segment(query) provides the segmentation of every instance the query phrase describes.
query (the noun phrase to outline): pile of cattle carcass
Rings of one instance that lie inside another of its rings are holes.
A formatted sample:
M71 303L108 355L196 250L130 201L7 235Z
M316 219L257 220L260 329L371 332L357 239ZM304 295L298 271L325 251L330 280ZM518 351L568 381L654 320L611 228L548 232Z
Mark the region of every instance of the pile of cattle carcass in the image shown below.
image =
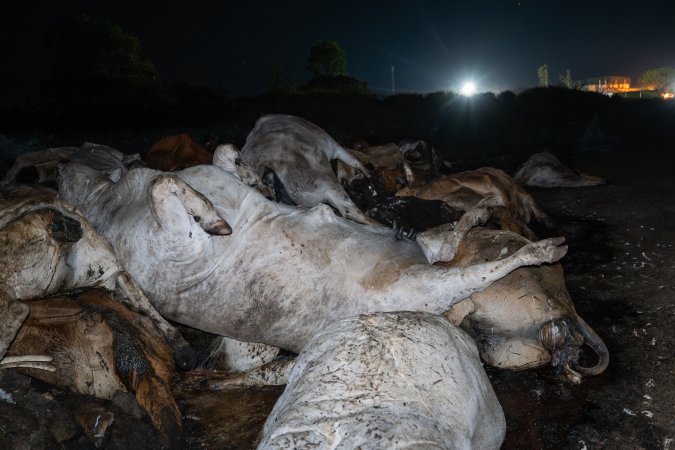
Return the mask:
M220 145L212 155L185 135L168 137L154 145L143 161L106 146L90 144L24 155L3 179L0 210L0 369L14 368L58 386L107 399L117 390L131 391L169 446L181 432L181 415L170 390L173 368L192 369L197 355L168 320L219 335L220 368L234 373L232 384L288 384L260 433L259 448L370 448L415 447L488 449L500 447L505 433L505 418L482 365L522 370L549 364L562 379L574 383L603 371L609 363L608 350L602 340L574 310L559 262L566 252L562 237L537 241L528 224L532 218L546 224L550 220L524 188L501 170L490 168L446 175L447 167L428 144L421 142L347 150L314 124L294 116L272 115L259 119L240 152L232 145ZM519 170L519 180L554 185L556 175L570 186L575 174L546 152ZM597 365L585 368L577 363L583 343L598 355ZM276 360L280 348L300 354L295 360ZM57 190L23 182L55 179ZM147 166L182 170L167 173Z

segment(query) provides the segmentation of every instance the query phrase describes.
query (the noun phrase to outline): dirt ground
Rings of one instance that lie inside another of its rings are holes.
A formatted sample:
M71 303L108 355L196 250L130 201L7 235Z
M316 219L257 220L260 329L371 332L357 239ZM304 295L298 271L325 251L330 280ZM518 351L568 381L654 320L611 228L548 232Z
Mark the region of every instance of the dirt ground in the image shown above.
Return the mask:
M531 190L538 201L552 216L556 226L550 233L567 236L570 249L563 261L567 285L578 312L606 342L611 354L610 366L606 372L577 386L564 385L551 379L545 371L521 373L490 370L495 389L507 416L508 432L503 448L640 449L675 449L675 362L673 358L675 341L675 226L675 169L667 149L631 149L620 152L592 154L576 158L578 165L589 173L607 177L608 186L576 189Z
M660 156L671 150L658 148L576 155L575 163L589 173L606 177L609 183L601 187L572 189L530 190L555 222L554 230L536 229L543 236L566 235L570 249L563 261L568 288L579 313L607 343L611 359L608 371L575 387L556 380L548 369L520 372L487 369L507 418L507 434L503 449L675 449L675 335L675 170L675 165ZM55 448L79 449L94 448L82 431L81 418L97 406L114 413L116 419L99 448L162 448L159 438L141 412L125 397L109 403L63 392L10 371L0 372L0 449ZM176 389L175 395L183 412L186 448L252 449L259 430L283 388L213 391Z

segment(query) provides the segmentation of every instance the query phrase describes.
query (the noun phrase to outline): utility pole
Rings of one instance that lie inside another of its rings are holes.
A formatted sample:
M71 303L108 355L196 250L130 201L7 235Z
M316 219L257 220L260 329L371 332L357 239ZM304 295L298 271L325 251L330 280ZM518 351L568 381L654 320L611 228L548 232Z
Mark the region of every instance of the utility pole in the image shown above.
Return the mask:
M395 76L394 78L395 66L393 65L391 65L391 91L392 95L395 95Z

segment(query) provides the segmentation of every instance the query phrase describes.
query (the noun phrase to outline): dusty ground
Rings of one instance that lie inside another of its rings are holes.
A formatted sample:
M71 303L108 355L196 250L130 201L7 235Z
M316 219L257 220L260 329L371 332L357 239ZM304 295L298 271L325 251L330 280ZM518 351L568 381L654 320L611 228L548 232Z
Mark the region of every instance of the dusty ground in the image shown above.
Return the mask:
M611 353L610 366L604 374L573 387L556 381L547 370L520 372L487 370L507 416L508 430L504 449L675 449L675 363L674 359L675 301L675 164L664 162L659 153L668 149L632 149L632 151L588 154L576 158L577 165L590 173L607 177L610 185L592 188L549 190L532 190L537 200L552 216L556 224L553 230L537 230L542 235L565 235L571 248L563 262L568 287L579 313L605 341ZM78 411L98 405L114 412L116 421L101 448L160 448L158 437L138 411L124 401L102 402L62 392L8 371L0 376L0 448L93 448L77 422ZM184 426L188 448L251 448L266 416L282 390L277 388L209 392L176 390L176 395L184 415Z
M491 371L494 386L507 415L508 433L504 448L675 449L675 362L673 358L675 341L675 228L672 223L675 218L675 166L659 153L660 149L638 149L617 153L604 153L577 158L578 164L590 173L607 177L608 186L581 189L533 190L535 197L553 217L556 226L552 233L566 235L571 249L563 262L568 287L580 315L603 337L611 353L610 366L605 373L578 386L567 386L554 381L545 373L520 373Z

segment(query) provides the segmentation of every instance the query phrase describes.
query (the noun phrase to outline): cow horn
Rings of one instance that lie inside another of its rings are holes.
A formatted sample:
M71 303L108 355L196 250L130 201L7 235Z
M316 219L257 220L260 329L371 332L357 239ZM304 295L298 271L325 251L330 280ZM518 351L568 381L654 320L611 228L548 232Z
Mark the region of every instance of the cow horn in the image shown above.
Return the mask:
M589 368L583 367L576 365L575 369L582 374L586 376L591 376L600 374L606 369L609 363L609 352L604 342L595 332L581 317L577 316L577 328L583 336L587 345L596 353L599 359L598 363L594 366Z

